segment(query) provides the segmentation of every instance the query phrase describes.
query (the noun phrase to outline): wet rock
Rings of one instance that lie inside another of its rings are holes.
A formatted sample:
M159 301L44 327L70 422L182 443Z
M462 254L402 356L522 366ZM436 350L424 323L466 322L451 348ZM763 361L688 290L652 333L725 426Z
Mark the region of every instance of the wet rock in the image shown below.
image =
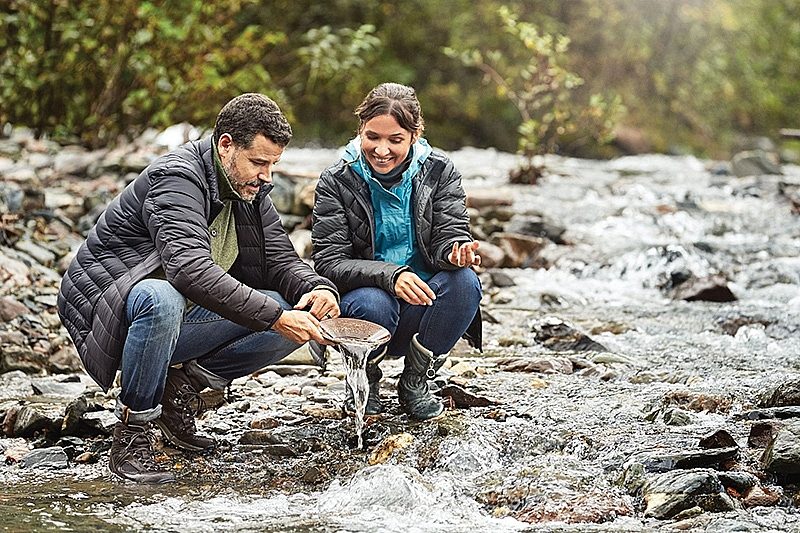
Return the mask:
M694 301L727 302L737 301L737 298L729 288L727 280L721 276L711 276L703 278L692 278L680 284L673 292L672 297L677 300Z
M16 370L0 374L0 400L9 399L15 399L25 398L33 394L32 381L30 377L25 373L19 370Z
M535 340L539 343L552 350L557 351L592 351L609 352L607 348L576 329L573 325L557 317L548 317L533 324L532 329L535 334Z
M492 399L485 396L478 395L468 391L463 388L456 385L451 384L443 387L436 393L444 399L451 407L460 408L485 407L501 404L498 400Z
M494 270L495 271L488 272L493 286L501 288L507 287L511 287L516 285L516 283L512 277L506 273L501 271ZM479 253L483 254L482 249Z
M506 254L501 247L484 240L479 240L480 245L479 246L478 252L481 257L481 266L485 268L499 268L505 266L506 262Z
M21 406L17 412L13 428L13 436L20 437L32 437L39 433L43 433L50 435L58 436L62 423L63 416L60 406L47 406L43 403L35 406L31 405Z
M69 460L64 450L59 447L49 447L51 448L35 449L25 456L19 461L20 466L26 468L34 468L32 467L43 468L61 469L69 467Z
M0 321L4 322L8 322L18 317L19 316L30 312L28 307L11 296L2 296L0 299Z
M723 413L728 412L732 404L732 400L730 397L680 390L667 393L662 400L665 405L677 405L696 412Z
M299 257L304 258L310 258L312 250L311 231L307 229L295 229L290 235L290 239L295 250Z
M552 373L571 374L573 370L572 362L566 358L542 358L536 359L514 357L500 358L496 359L497 369L510 372L532 372L552 374Z
M16 249L28 255L41 265L43 265L48 267L53 265L56 260L56 254L46 248L28 240L20 240L15 245Z
M759 420L770 419L781 419L800 418L800 406L787 406L785 407L780 407L751 410L736 414L734 418L739 419Z
M485 189L481 190L468 190L466 203L467 207L480 209L488 207L501 206L509 206L513 203L506 193Z
M752 448L766 448L772 441L779 430L784 425L775 421L766 421L764 422L756 422L752 424L748 437L748 446Z
M687 471L675 471L657 475L647 481L643 487L643 497L646 504L644 516L662 519L672 518L684 511L697 507L710 512L728 511L735 509L735 503L725 491L724 487L714 472L706 469L699 469Z
M86 389L86 385L78 381L57 380L52 378L39 378L32 381L32 386L36 394L54 397L75 398L81 395Z
M727 488L732 489L741 494L745 493L749 489L759 484L759 479L754 475L748 472L738 471L729 471L725 472L717 472L717 475L723 485Z
M739 451L738 447L731 447L702 451L679 452L671 454L651 453L645 453L635 459L637 461L642 463L648 472L663 472L678 469L689 469L707 467L715 467L724 462L733 459L737 457Z
M545 247L547 240L542 238L510 233L496 233L489 238L491 243L496 245L504 252L505 256L503 263L499 266L511 268L526 268L538 266L537 261L539 252Z
M675 408L660 408L652 411L645 415L645 419L652 422L660 421L667 425L674 426L687 426L695 423L695 416L691 413L681 409Z
M743 151L735 154L731 161L731 168L733 173L738 177L742 177L758 175L781 175L783 173L777 161L767 151L757 149Z
M90 432L108 435L112 435L114 427L118 420L113 412L102 410L104 411L98 411L88 412L83 415L81 419L82 425L86 426Z
M401 433L397 434L393 434L387 437L377 445L370 455L368 461L369 465L383 464L387 461L399 451L408 448L414 441L414 437L408 433Z
M800 472L800 421L793 420L780 429L775 436L773 441L766 449L762 457L762 461L765 470L771 473L782 476L797 476Z
M12 464L17 463L30 452L30 447L25 439L17 438L15 439L4 439L2 445L2 451L3 463L8 464Z
M760 407L767 407L800 406L800 379L793 379L779 384L773 388L766 391L761 394L757 404Z
M742 505L747 508L755 507L774 506L780 502L782 495L782 490L758 486L754 486L747 491L743 498Z
M252 430L250 431L245 431L239 440L239 444L246 445L261 445L282 444L279 438L273 435L272 432L260 430Z
M264 417L252 420L250 424L250 428L253 429L263 430L274 429L280 426L281 422L273 417Z
M34 350L27 346L13 346L5 346L0 354L0 372L5 372L17 370L30 374L37 374L44 373L47 367L48 360L47 356Z
M723 448L737 447L736 442L729 432L723 429L712 432L711 434L707 435L700 439L699 443L699 447L708 449Z
M542 217L533 217L515 216L506 226L505 231L509 233L545 238L557 244L566 244L562 237L566 230L566 228L557 225L544 220Z
M302 408L302 413L317 419L323 419L336 420L343 419L345 415L340 407L324 407L313 404L305 404Z

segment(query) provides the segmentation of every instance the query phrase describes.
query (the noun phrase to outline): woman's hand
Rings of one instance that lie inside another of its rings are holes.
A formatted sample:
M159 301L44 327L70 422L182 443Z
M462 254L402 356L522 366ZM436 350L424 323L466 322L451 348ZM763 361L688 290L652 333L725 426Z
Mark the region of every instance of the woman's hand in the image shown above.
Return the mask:
M396 295L408 303L414 305L431 305L436 298L434 291L420 278L414 273L410 271L404 271L399 274L395 283L395 291Z
M479 246L479 242L475 241L471 242L463 243L460 246L457 242L453 244L452 250L448 257L449 262L459 267L479 266L481 262L481 257L476 252Z

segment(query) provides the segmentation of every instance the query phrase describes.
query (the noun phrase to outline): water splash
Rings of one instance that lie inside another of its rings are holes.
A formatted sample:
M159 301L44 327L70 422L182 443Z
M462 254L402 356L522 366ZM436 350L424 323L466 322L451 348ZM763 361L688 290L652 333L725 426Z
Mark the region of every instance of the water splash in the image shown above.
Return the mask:
M355 411L355 428L358 439L358 449L363 448L363 438L364 416L369 386L366 371L366 359L368 354L378 346L373 344L348 341L337 346L343 357L346 371L346 382L353 394Z

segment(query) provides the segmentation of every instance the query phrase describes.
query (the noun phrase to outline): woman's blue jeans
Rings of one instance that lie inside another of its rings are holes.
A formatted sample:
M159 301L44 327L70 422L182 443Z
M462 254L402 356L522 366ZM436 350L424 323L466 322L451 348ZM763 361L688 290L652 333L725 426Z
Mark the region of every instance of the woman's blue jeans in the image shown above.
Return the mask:
M117 414L121 419L122 405L128 407L127 422L140 423L156 419L160 414L160 405L169 365L195 360L205 369L226 380L230 380L247 375L279 361L301 346L271 330L257 331L241 326L199 306L194 306L186 313L186 299L167 280L147 279L135 284L128 297L126 309L129 327L122 358L122 390L119 396ZM275 291L260 291L279 302L285 310L292 307Z
M389 331L392 337L388 344L388 355L393 356L405 356L408 352L410 342L415 333L419 333L418 341L435 355L447 354L466 331L476 314L482 295L480 282L475 272L467 267L456 270L438 272L427 282L436 295L432 306L412 305L376 287L362 287L346 293L341 300L341 316L366 320L381 325Z

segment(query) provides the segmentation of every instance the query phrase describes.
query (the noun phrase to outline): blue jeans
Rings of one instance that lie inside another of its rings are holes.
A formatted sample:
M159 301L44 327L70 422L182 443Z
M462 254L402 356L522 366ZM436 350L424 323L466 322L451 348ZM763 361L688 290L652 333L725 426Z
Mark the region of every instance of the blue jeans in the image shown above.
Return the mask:
M122 390L119 396L117 414L121 417L121 404L129 408L127 422L140 423L156 419L160 414L160 405L169 365L195 360L205 369L226 380L230 380L247 375L279 361L300 346L271 330L255 331L232 322L200 306L194 306L186 313L186 299L166 280L147 279L135 284L128 297L126 307L129 327L122 358ZM275 291L260 291L279 302L285 310L292 307Z
M346 293L341 300L341 316L366 320L381 325L389 331L392 337L388 344L388 354L394 356L405 356L408 352L410 342L414 334L419 333L418 341L436 355L447 354L466 331L478 309L482 293L479 279L472 269L462 268L457 270L438 272L427 282L436 295L432 306L412 305L376 287L362 287Z

